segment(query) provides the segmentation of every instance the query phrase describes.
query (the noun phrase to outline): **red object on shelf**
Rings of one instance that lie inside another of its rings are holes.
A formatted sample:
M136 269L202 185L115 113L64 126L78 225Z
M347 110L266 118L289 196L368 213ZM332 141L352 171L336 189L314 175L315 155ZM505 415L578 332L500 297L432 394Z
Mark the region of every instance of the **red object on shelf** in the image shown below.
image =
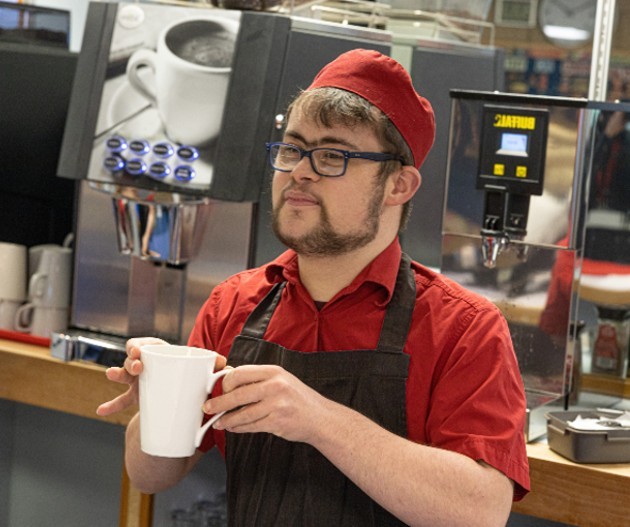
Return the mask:
M0 338L10 340L47 347L50 347L51 339L44 337L32 335L25 333L0 329Z
M626 275L630 274L630 265L612 262L595 260L585 258L583 261L582 270L582 274L587 275L604 275L611 274Z

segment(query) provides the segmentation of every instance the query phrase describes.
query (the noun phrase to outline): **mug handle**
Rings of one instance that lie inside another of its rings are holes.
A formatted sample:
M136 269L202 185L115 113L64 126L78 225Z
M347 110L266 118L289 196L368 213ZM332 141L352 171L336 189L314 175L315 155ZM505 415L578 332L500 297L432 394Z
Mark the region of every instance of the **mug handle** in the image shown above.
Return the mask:
M48 277L48 273L35 272L31 277L29 281L29 285L28 290L29 296L33 299L43 297L45 291L46 285L45 285Z
M32 324L32 320L33 312L35 307L33 303L29 302L19 307L15 314L14 322L14 326L16 330L20 332L27 333L31 331ZM27 323L23 323L23 317L26 312L30 312L30 319Z
M205 434L209 428L211 426L221 417L227 412L223 411L218 413L213 416L205 423L198 430L195 437L195 448L198 448ZM210 393L216 381L231 371L231 368L224 368L224 369L211 375L207 391Z
M154 90L150 88L146 82L139 74L139 70L144 67L151 69L155 75L156 70L155 63L157 55L154 51L147 49L139 49L132 54L127 64L126 71L129 82L135 90L151 102L154 106L158 104Z

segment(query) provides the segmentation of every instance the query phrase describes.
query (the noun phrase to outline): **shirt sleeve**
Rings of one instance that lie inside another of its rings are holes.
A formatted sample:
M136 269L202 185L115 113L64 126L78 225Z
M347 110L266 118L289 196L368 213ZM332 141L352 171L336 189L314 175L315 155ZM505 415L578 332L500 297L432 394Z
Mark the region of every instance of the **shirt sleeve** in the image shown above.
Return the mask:
M213 313L216 313L216 299L212 293L198 313L192 330L188 339L188 345L213 350L215 346L211 329L213 325Z
M476 460L482 460L502 472L515 482L514 500L522 498L529 489L529 470L524 435L526 404L523 385L506 321L494 305L477 310L473 316L462 317L459 328L453 330L454 345L436 381L432 394L432 401L427 426L428 438L431 445L461 453Z

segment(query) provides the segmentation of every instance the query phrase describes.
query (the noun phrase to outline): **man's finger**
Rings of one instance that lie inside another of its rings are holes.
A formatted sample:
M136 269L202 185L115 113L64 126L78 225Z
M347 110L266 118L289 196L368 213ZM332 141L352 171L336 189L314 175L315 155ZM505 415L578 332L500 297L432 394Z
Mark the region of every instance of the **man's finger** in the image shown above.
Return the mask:
M128 391L120 395L114 399L106 402L102 404L98 407L96 411L97 415L102 416L107 416L112 414L123 410L135 403L136 401L131 389L128 390Z
M236 368L224 377L222 386L224 392L232 391L238 387L263 381L271 376L277 368L273 366L259 365L244 365Z

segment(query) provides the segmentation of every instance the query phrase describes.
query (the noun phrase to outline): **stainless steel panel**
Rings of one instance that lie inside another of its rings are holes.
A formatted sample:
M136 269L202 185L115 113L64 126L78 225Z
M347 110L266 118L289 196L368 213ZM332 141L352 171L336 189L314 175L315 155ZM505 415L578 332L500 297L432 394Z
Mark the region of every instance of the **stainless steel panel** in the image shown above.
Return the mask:
M193 325L196 314L214 286L232 274L246 268L248 256L252 205L247 203L212 202L208 222L195 259L186 265L177 266L157 263L119 253L111 197L90 188L87 183L81 183L77 230L73 304L70 325L92 331L123 336L156 335L172 340L185 341Z
M477 176L480 164L481 120L484 104L524 107L542 105L540 101L521 99L517 101L489 97L455 98L452 109L447 184L443 222L441 270L444 274L492 301L506 318L526 391L528 408L527 437L531 440L545 433L544 411L549 405L558 404L562 405L574 382L573 367L581 357L574 355L577 328L578 282L573 278L581 263L581 249L576 244L583 195L584 175L581 163L580 133L584 110L561 102L556 106L548 101L549 122L543 194L531 196L526 233L521 241L512 239L506 233L497 245L481 234L486 190L477 188ZM494 257L490 266L487 260L490 254Z
M569 227L577 228L575 201L581 199L577 191L580 183L576 177L576 159L578 155L578 136L582 109L569 107L551 107L543 195L532 196L526 236L523 241L527 244L555 245L569 235ZM479 161L481 109L486 101L459 99L454 102L454 114L451 132L446 202L443 227L444 233L465 233L476 234L480 232L483 214L484 192L476 188L476 179Z
M503 313L507 321L526 389L534 393L558 398L568 392L570 368L572 357L566 355L568 341L571 337L570 326L571 303L575 304L577 284L570 279L566 282L565 276L554 274L554 266L561 252L563 258L569 258L569 268L574 268L575 251L550 246L522 245L512 244L499 255L496 268L488 269L482 263L481 236L451 235L443 237L443 248L448 254L443 263L442 272L462 285L492 301Z
M630 126L626 125L630 112L628 105L592 102L574 99L523 97L498 94L454 94L448 164L448 177L442 241L442 272L491 300L500 308L507 320L527 393L530 421L545 417L541 407L565 403L589 406L614 403L614 377L626 377L630 317L630 187L625 177L630 166ZM522 242L506 238L498 253L494 270L484 264L481 232L485 191L475 188L479 160L480 114L485 103L521 106L545 106L550 114L543 194L532 196L526 235ZM610 328L617 329L615 361L609 357L613 339L607 341L598 367L598 337ZM599 395L584 392L585 376L594 372L599 376ZM546 430L537 423L529 422L528 434ZM606 392L606 375L611 378L610 391ZM617 126L609 126L612 119L618 119ZM601 368L610 363L609 371Z

